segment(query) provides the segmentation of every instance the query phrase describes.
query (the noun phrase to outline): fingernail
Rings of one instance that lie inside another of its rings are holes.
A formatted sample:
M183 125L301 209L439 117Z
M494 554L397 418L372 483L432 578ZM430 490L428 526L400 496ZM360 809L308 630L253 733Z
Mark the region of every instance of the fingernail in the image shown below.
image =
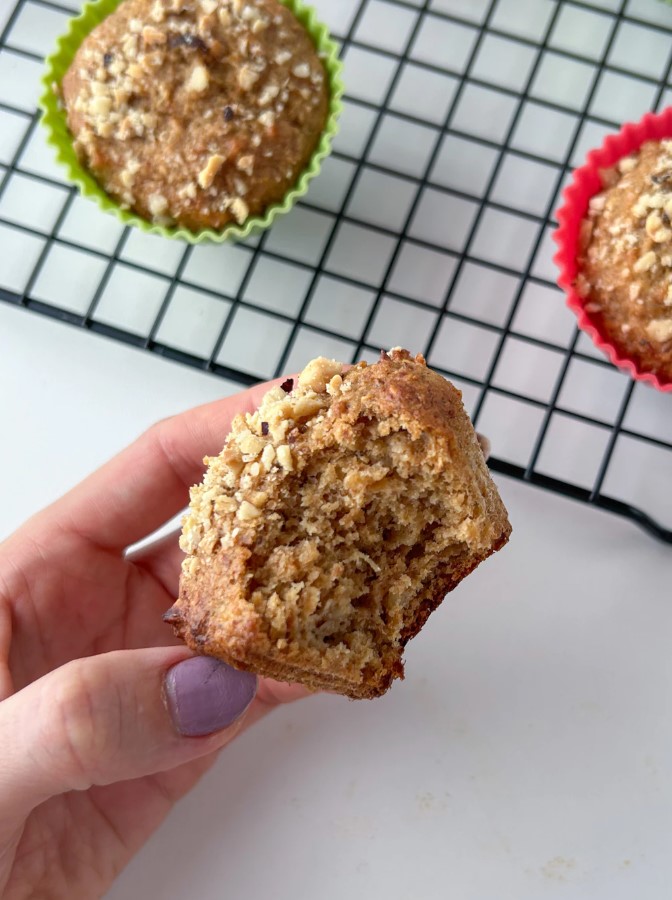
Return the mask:
M254 698L257 686L256 676L250 673L238 671L227 664L210 657L201 656L191 658L175 665L168 672L165 679L165 692L169 711L177 731L184 736L202 736L224 729L236 721L246 710Z

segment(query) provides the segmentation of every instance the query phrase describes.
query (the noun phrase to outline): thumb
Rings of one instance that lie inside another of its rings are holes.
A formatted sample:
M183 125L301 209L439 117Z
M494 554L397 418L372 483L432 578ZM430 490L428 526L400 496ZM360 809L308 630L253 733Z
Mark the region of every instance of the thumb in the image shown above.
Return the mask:
M6 822L20 820L41 802L56 794L132 779L170 769L219 749L235 735L256 692L257 678L208 657L190 657L185 648L173 647L113 652L71 662L41 678L0 703L0 742L3 758L0 768L0 807Z

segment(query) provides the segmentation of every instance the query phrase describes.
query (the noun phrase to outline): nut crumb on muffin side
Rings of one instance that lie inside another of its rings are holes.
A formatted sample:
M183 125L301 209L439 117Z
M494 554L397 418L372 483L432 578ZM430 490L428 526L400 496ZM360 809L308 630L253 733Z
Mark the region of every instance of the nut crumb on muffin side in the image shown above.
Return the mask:
M638 152L622 159L618 164L601 172L603 190L590 200L587 215L581 223L576 291L585 301L584 308L598 328L620 353L633 361L641 371L650 372L665 380L672 380L672 140L645 142Z
M326 73L310 37L291 11L276 0L125 0L83 42L63 80L61 92L78 157L111 196L123 206L160 225L179 225L196 230L206 227L219 229L233 222L240 224L284 197L308 163L324 128L329 100Z

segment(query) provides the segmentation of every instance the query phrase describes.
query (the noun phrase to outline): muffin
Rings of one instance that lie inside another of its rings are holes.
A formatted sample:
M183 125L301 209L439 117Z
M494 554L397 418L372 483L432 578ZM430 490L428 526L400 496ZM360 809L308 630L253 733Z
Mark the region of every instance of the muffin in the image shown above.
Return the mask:
M403 677L402 651L446 595L482 561L505 544L512 529L457 389L426 367L424 359L397 348L371 366L363 362L347 371L337 362L320 358L309 363L294 386L292 379L268 392L257 412L236 418L221 454L209 460L203 484L192 488L190 510L184 521L181 545L187 556L182 565L179 598L165 618L192 649L262 675L338 692L356 699L383 695L394 679Z
M587 213L580 226L575 290L583 302L583 308L599 332L624 356L633 362L639 371L651 373L664 382L672 381L672 140L646 141L638 151L622 158L614 165L600 171L602 190L590 199Z
M220 230L230 223L242 224L282 199L306 167L320 139L327 118L329 94L325 70L310 37L291 11L275 0L126 0L85 38L62 81L61 90L68 123L80 161L119 205L158 225Z

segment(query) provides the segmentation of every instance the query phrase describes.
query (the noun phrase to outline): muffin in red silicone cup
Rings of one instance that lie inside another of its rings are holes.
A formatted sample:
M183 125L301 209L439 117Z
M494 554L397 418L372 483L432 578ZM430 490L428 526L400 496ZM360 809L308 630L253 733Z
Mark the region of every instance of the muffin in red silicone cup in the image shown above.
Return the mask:
M659 114L648 114L638 123L624 125L618 133L608 136L600 148L590 152L584 165L574 171L572 181L563 193L564 203L557 213L559 225L553 237L559 248L554 258L560 272L558 282L565 292L568 304L577 316L579 325L613 364L626 370L633 378L672 393L672 107Z

